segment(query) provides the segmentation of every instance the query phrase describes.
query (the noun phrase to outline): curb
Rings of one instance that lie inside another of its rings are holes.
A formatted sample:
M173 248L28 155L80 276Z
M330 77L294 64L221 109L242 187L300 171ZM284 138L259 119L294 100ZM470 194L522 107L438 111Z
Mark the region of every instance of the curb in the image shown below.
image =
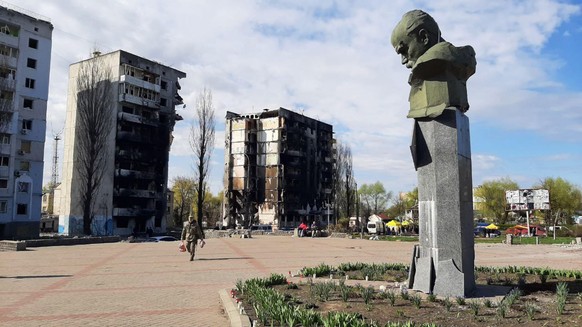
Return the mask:
M228 289L221 289L218 293L225 312L228 316L229 321L231 327L251 327L250 318L245 314L240 311L233 298L228 295Z

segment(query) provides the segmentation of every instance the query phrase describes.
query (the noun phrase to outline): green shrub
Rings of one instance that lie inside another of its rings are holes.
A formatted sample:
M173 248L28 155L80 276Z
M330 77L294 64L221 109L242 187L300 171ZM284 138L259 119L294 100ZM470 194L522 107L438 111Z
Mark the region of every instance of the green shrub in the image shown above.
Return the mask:
M526 313L529 320L533 321L535 315L538 310L536 306L532 303L531 302L527 302L524 307Z
M481 305L478 301L479 300L474 300L476 301L470 301L469 303L469 307L471 310L474 316L477 316L479 312Z
M416 294L414 295L412 295L409 297L412 304L418 309L420 309L421 305L421 299L420 295Z

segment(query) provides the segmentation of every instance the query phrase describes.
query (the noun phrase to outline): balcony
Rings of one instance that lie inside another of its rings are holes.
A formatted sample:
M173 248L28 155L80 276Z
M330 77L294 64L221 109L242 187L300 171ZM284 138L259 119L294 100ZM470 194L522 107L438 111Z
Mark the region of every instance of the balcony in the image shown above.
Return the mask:
M158 101L150 100L141 97L123 93L119 94L119 101L121 102L125 102L156 109L160 109L160 105Z
M139 79L133 76L127 75L121 75L119 83L126 83L146 89L151 90L155 92L160 93L161 89L161 86L156 84Z
M114 208L113 211L113 215L116 216L130 217L141 216L150 216L155 214L155 210L154 209L134 208Z
M118 189L114 189L113 195L116 196L125 197L146 198L156 198L156 192L154 191L145 190L133 189L125 188L122 188Z
M118 120L125 121L138 124L143 124L152 126L156 126L159 124L159 120L150 118L145 118L139 115L132 114L123 112L119 112L118 115Z
M18 42L19 40L18 36L14 36L10 34L2 33L0 33L0 42L6 45L8 45L15 48L18 48L19 46Z
M0 78L0 89L3 91L14 91L15 89L16 82L14 79L10 78Z
M115 177L127 177L145 179L154 179L155 177L155 173L153 172L147 172L135 170L125 169L116 169L115 172Z

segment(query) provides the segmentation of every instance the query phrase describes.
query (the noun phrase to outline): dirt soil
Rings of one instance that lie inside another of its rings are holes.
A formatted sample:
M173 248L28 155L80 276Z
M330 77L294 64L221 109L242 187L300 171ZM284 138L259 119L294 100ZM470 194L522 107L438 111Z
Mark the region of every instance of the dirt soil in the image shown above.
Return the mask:
M405 279L405 272L389 272L382 277L383 281L396 296L394 305L379 291L376 283L373 300L366 304L355 288L347 302L342 301L339 290L335 290L327 301L323 301L317 296L312 283L330 283L330 279L317 278L314 282L310 279L303 278L292 285L279 285L274 288L285 294L291 303L313 309L322 313L333 311L354 312L360 313L367 321L374 320L382 326L387 322L399 322L432 323L441 326L582 326L582 281L571 278L549 279L543 282L536 275L527 275L520 283L518 274L477 273L477 284L506 286L510 289L519 287L522 293L503 315L499 303L504 297L465 299L464 305L453 298L449 299L438 298L431 301L425 294L409 291L409 295L418 295L422 298L418 309L410 299L406 300L402 297L400 289L393 285ZM558 315L557 306L556 286L560 282L565 282L568 286L569 292L564 312ZM246 311L250 318L256 320L256 316L248 301L244 301ZM360 277L358 272L349 272L351 285L355 279ZM533 317L528 316L526 308L536 308ZM478 302L478 313L474 313L472 302ZM366 286L367 281L361 280L361 285ZM339 280L332 280L337 284Z

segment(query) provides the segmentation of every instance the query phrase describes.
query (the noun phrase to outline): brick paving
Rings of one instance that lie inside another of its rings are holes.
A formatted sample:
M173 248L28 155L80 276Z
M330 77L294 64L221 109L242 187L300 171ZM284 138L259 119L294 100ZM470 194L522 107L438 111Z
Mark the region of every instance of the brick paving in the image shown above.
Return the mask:
M294 272L305 266L315 266L321 263L336 265L343 262L409 262L413 243L323 238L294 238L286 236L257 236L251 239L229 238L209 239L204 249L199 249L195 262L189 262L187 254L178 252L176 243L116 243L32 248L23 252L0 252L0 326L136 326L230 326L220 302L218 290L232 288L238 279L267 276L272 273ZM476 249L476 265L520 265L579 270L582 266L582 247L540 245L536 246L512 246L477 244Z

